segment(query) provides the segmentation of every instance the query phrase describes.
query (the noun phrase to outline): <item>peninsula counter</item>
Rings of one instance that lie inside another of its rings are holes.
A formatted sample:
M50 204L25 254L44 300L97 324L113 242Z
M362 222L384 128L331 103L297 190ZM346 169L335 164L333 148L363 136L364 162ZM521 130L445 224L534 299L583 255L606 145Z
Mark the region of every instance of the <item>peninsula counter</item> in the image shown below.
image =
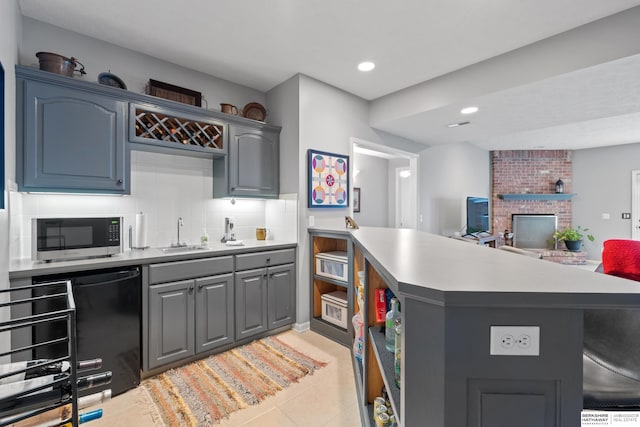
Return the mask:
M375 322L374 289L388 287L400 299L402 312L402 340L401 389L392 394L392 405L402 426L456 427L460 426L579 427L582 404L583 309L640 308L640 285L635 282L413 230L363 227L350 232L354 253L354 274L352 285L358 285L356 270L365 270L365 303L362 311L367 333L363 363L355 361L364 422L371 423L372 399L379 394L382 383L389 389L395 387L383 343L380 349L379 323ZM496 326L526 326L539 328L539 340L525 344L537 347L536 355L500 355L491 350L491 329Z

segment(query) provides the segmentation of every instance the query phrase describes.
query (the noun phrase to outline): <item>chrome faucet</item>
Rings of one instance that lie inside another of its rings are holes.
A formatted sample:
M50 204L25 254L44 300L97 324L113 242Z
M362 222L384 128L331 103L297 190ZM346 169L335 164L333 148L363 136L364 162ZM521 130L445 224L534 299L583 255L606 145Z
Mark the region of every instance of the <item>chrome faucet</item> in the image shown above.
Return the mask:
M181 243L180 240L180 228L184 226L184 222L182 217L180 217L178 218L177 227L177 242L174 247L182 247L186 246L186 243Z

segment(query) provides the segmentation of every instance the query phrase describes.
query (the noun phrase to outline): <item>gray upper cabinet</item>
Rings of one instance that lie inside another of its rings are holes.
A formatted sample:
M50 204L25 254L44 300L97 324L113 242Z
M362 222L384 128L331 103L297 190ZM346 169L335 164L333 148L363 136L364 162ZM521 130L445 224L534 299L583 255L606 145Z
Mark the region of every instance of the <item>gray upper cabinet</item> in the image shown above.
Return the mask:
M280 128L266 125L253 127L235 124L229 124L229 149L227 158L214 159L214 197L242 197L277 198L279 194L279 138Z
M129 152L126 146L126 102L118 99L89 91L70 78L41 72L34 74L17 68L17 180L20 191L27 191L129 194Z

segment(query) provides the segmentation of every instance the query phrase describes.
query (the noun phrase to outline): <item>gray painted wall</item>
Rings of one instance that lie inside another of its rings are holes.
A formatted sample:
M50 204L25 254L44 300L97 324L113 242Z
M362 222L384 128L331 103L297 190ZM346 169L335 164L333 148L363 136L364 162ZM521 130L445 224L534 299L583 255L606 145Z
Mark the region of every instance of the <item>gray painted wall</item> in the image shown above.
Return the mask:
M188 88L202 93L211 110L220 110L220 102L235 104L240 109L250 102L257 102L265 104L266 96L262 92L208 75L188 69L189 64L176 65L162 60L54 26L29 18L23 18L23 39L19 54L19 64L38 67L38 60L34 53L41 51L53 52L68 57L73 56L85 65L87 74L83 80L96 82L98 74L110 70L125 82L129 90L143 94L149 78Z
M418 220L419 229L432 233L449 236L462 230L466 223L466 207L465 202L467 196L490 197L490 163L489 152L466 143L432 147L422 152L420 156L420 199L421 205L420 212L424 218L421 224Z
M306 160L307 150L311 148L348 155L351 150L351 137L404 149L420 147L419 145L405 139L374 130L369 126L368 119L369 110L367 101L329 85L304 75L298 75L299 97L299 140L298 163L305 166L300 168L298 177L299 211L299 228L298 242L299 246L297 320L299 324L309 321L309 293L310 289L309 276L309 243L307 227L309 223L309 217L313 215L316 226L333 227L344 227L344 215L352 215L352 208L338 209L307 209L307 175Z
M298 162L299 142L299 92L298 77L295 76L272 89L267 94L267 102L269 106L269 119L271 123L276 124L282 127L280 138L280 194L298 194L298 179L302 165Z
M8 200L8 195L6 190L10 182L15 182L15 76L14 65L17 61L17 50L20 43L21 23L17 0L0 1L0 61L3 65L5 78L4 85L5 99L0 101L4 103L4 147L5 162L4 166L5 192L0 197L4 198L6 204ZM9 209L0 210L0 289L8 289L9 236L10 224ZM0 334L0 349L10 349L9 333ZM5 309L0 315L0 321L9 320Z
M392 202L388 192L388 169L389 160L359 153L354 153L352 163L353 171L360 170L359 174L353 178L352 187L359 187L361 192L361 211L358 213L354 212L353 217L358 224L362 226L388 227L388 207Z
M576 195L573 199L573 225L589 228L589 233L593 234L596 239L594 243L585 241L584 249L588 251L589 259L601 260L601 250L603 241L612 238L622 238L629 239L632 235L632 227L631 220L621 218L622 212L631 212L632 203L631 180L631 171L640 169L640 143L592 149L576 150L573 154L573 190ZM609 220L602 219L603 212L611 214Z

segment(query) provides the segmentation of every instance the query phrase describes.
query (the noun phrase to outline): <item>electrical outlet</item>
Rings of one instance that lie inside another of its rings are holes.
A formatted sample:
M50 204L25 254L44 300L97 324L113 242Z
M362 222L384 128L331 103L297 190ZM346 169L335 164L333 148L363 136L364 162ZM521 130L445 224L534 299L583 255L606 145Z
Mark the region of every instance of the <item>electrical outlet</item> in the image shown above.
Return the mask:
M490 355L534 356L539 356L540 326L490 326Z
M631 213L622 213L622 219L631 219Z

